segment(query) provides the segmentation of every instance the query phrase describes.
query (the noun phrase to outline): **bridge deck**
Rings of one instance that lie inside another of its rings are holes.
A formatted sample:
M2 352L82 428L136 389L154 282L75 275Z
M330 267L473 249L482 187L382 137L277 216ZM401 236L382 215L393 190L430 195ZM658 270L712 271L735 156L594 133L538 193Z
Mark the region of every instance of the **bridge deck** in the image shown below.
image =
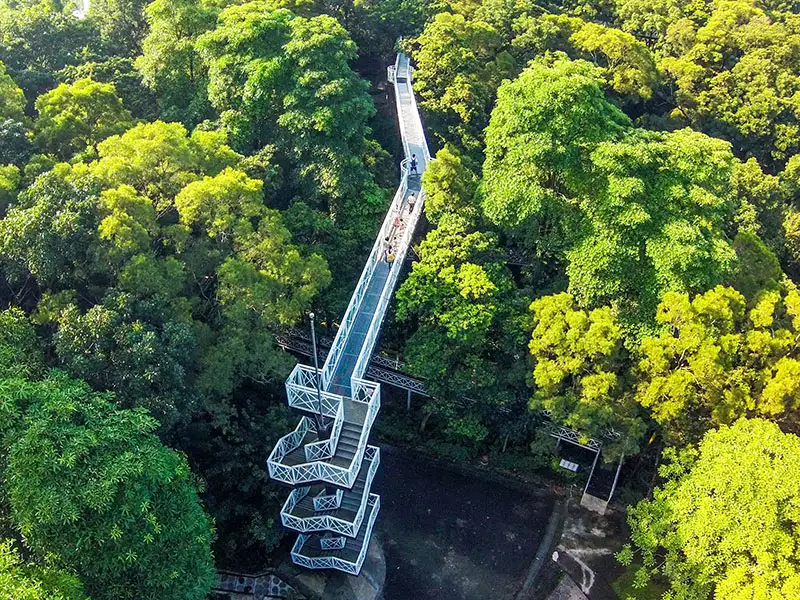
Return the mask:
M367 290L347 338L343 351L328 387L328 391L345 396L351 396L351 379L356 362L371 327L380 328L385 314L379 314L377 322L373 323L379 301L386 287L392 265L382 259L375 269L370 279ZM397 71L398 77L395 83L399 94L399 121L401 125L401 132L408 157L415 156L418 164L417 169L420 174L424 171L426 164L426 143L408 75L399 75L409 73L409 58L403 54L400 58ZM410 174L408 181L408 188L404 195L400 209L400 217L404 222L410 214L408 199L412 194L418 198L421 190L421 175ZM394 240L399 239L406 223L401 223L399 228L392 228L389 243L395 253L398 249ZM423 209L418 204L413 210L418 211Z

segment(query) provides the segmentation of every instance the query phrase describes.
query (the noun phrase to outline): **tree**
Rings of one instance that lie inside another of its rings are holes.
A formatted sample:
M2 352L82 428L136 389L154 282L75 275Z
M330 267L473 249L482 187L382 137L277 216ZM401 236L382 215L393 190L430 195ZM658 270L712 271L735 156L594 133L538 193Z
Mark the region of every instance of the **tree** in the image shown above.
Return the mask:
M475 200L475 195L478 183L476 176L465 164L459 152L451 146L446 146L437 152L435 159L427 167L423 175L423 186L425 190L425 213L429 221L436 224L444 215L454 213L459 214L470 222L478 219L480 212Z
M4 214L8 206L16 197L21 178L19 168L14 165L0 165L0 215Z
M641 555L643 566L637 573L637 581L644 583L652 577L667 580L672 597L690 600L705 600L710 597L740 600L755 598L774 600L795 597L800 593L800 556L795 541L799 517L793 508L800 500L797 483L800 460L800 441L795 435L782 433L777 425L760 420L742 420L706 434L698 449L665 452L668 463L659 469L665 482L653 492L653 500L644 500L628 512L632 544L619 557L628 564L635 552Z
M86 56L98 50L99 36L91 19L80 19L70 10L63 10L64 6L60 1L26 1L16 3L4 2L0 9L0 30L4 42L0 47L0 58L8 69L31 102L42 93L56 85L56 72L68 65L75 65L85 60Z
M10 540L0 541L0 599L5 600L88 600L83 591L83 586L77 578L67 573L51 568L24 563L19 552L12 544Z
M138 124L120 136L113 136L98 144L99 160L91 165L90 170L106 188L128 185L152 201L160 216L174 209L174 198L185 185L205 175L215 175L227 167L235 165L242 157L228 147L224 133L195 130L189 137L185 128L179 123L156 122Z
M95 250L99 218L97 186L90 178L72 178L68 169L42 175L20 195L19 202L9 209L5 219L0 220L0 256L7 267L11 279L22 285L21 296L26 287L28 274L33 275L40 284L56 290L85 285L96 270Z
M487 148L482 187L483 207L488 219L499 225L532 256L548 262L565 262L570 292L583 308L617 304L628 335L638 335L652 320L658 300L665 291L703 291L723 281L734 271L736 255L727 236L735 217L737 199L730 184L735 160L727 143L687 130L660 134L630 127L628 119L606 100L599 86L599 71L587 63L556 57L550 65L545 61L534 62L516 80L502 85L487 133Z
M659 65L675 82L677 88L675 117L684 119L693 126L731 141L738 155L756 156L763 164L775 167L798 150L799 110L794 97L800 88L800 75L796 58L800 33L795 15L762 10L755 2L740 0L716 3L707 11L699 11L699 18L685 17L673 22L666 33L671 47ZM690 10L694 7L690 2L686 8Z
M734 161L727 143L687 130L665 134L634 131L619 141L600 143L591 155L592 186L580 194L578 204L585 220L574 244L566 253L569 290L583 306L598 306L609 303L619 304L623 310L622 316L636 328L650 323L659 299L666 291L701 292L723 282L736 269L736 254L727 234L736 212L735 199L730 190L731 171Z
M143 407L158 420L165 430L169 430L179 420L188 418L193 401L190 383L192 379L196 341L191 322L181 321L173 315L160 315L146 312L146 301L168 303L167 295L162 293L138 302L128 294L110 292L103 303L92 307L84 313L74 304L66 307L57 316L58 327L52 342L60 363L72 376L84 379L97 389L114 391L118 405L125 408ZM162 277L182 277L180 265L174 260L164 262ZM149 273L156 275L158 269L148 269ZM152 280L150 286L157 287Z
M21 167L27 162L32 153L32 144L28 135L28 130L24 124L18 121L11 119L0 120L0 164L11 164Z
M153 91L144 84L141 74L135 69L134 59L127 57L111 56L102 60L88 61L76 66L67 66L59 72L59 78L64 83L74 83L78 80L88 78L96 82L112 84L126 109L130 111L135 118L147 121L155 121L159 113L157 98Z
M140 53L141 43L147 32L147 23L144 11L147 2L143 0L95 0L89 3L88 15L97 25L103 42L110 54L116 54L124 56L133 56Z
M192 125L202 121L208 112L205 90L205 70L194 45L200 35L213 27L219 10L213 2L197 2L193 0L155 0L144 9L150 30L142 43L142 55L136 59L136 67L142 75L144 83L156 92L160 99L162 116L166 120L180 120Z
M142 410L116 410L110 396L93 393L86 384L57 375L38 383L8 379L2 391L3 403L31 402L22 434L11 443L6 478L13 518L31 548L41 556L51 556L60 564L79 573L93 599L199 600L205 597L215 576L210 548L214 530L199 501L197 485L183 456L163 446L152 433L158 424Z
M697 441L707 429L732 423L742 416L756 416L784 420L797 410L797 384L795 379L799 371L797 337L800 325L800 295L796 290L763 292L748 311L743 295L733 289L720 286L690 300L688 294L667 293L658 308L657 321L663 328L660 335L643 339L639 351L637 402L648 408L669 439L684 442Z
M489 434L488 426L503 420L497 414L501 407L514 408L517 400L513 386L524 377L513 365L521 367L522 363L505 358L521 350L525 342L521 334L523 327L514 297L512 280L499 256L494 236L470 229L457 215L450 214L441 218L438 228L429 234L419 249L420 261L415 263L410 274L397 292L397 320L416 322L417 328L406 344L406 357L412 372L426 379L433 399L426 404L425 412L445 419L448 424L447 435L458 442L474 445L483 442ZM473 404L465 406L461 397L473 398Z
M218 26L200 39L198 46L209 69L209 98L228 126L236 146L243 151L259 150L269 143L276 143L284 156L291 162L294 178L307 197L324 195L336 202L360 192L367 178L363 163L366 150L367 119L375 113L365 85L348 65L356 57L355 46L341 25L327 15L308 19L296 16L288 10L272 10L269 2L257 1L229 7L220 14Z
M419 48L413 55L417 69L415 73L415 90L420 99L420 106L431 118L426 120L443 143L451 143L467 153L478 154L482 146L483 131L487 124L493 98L501 81L515 70L514 60L509 53L501 51L503 41L496 29L486 22L469 19L462 15L441 12L430 21L416 41Z
M63 84L36 99L36 108L39 114L35 124L35 141L43 151L53 153L64 160L84 150L94 151L98 143L112 135L120 134L133 125L132 117L122 104L113 85L95 82L88 78L79 80L72 84Z
M44 353L41 341L39 340L33 327L23 311L15 306L0 312L0 379L15 377L26 377L35 378L44 371Z
M563 293L537 299L531 306L534 318L534 326L529 348L534 361L533 377L535 386L530 405L533 410L547 410L555 422L565 425L576 430L588 438L602 438L610 428L621 434L617 441L604 447L605 459L612 460L621 453L630 455L636 452L638 442L645 430L645 424L634 401L628 374L629 360L623 348L622 330L609 306L587 311L579 309L569 294Z
M563 210L564 203L587 178L585 163L588 155L599 142L618 137L630 122L624 114L606 100L600 86L601 78L597 68L584 61L571 61L561 56L550 65L543 61L533 62L516 80L505 83L499 90L497 104L486 132L487 140L482 187L484 212L492 222L523 237L528 246L540 246L539 255L554 251L546 247L566 237L570 219L568 212ZM542 234L551 233L553 239L543 238Z
M24 111L26 107L26 101L24 93L17 85L8 73L4 64L0 61L0 119L11 119L19 121L24 118Z

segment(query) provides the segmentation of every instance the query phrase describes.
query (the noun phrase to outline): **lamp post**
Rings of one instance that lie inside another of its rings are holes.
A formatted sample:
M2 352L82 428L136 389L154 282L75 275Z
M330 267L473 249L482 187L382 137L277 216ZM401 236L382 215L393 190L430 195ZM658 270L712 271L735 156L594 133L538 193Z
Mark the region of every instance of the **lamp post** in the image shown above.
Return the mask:
M309 315L310 319L312 342L313 353L315 372L315 380L317 395L318 412L315 416L318 436L320 440L328 438L328 427L324 416L322 412L322 401L320 383L320 373L318 363L318 358L315 331L315 315L312 311Z

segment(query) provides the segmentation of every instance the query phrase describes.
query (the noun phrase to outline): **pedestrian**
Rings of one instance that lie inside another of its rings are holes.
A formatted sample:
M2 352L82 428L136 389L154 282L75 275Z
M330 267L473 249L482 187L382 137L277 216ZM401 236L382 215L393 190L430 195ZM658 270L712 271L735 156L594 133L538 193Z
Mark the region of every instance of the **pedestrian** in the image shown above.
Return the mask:
M416 196L412 193L408 198L409 213L413 212L416 200Z
M388 247L385 253L385 259L387 263L391 263L394 259L394 256L392 252L392 246L388 246Z
M395 213L393 224L394 228L399 228L401 224L401 219L399 215L399 213Z
M410 172L416 174L418 173L417 168L417 162L416 155L412 153L410 164Z

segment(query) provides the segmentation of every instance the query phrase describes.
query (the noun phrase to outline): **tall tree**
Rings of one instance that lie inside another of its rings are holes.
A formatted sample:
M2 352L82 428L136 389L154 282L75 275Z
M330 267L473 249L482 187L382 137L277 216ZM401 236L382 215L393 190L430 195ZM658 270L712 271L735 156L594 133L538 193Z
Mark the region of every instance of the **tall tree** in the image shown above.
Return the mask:
M23 119L26 106L26 100L23 92L17 85L8 73L4 64L0 61L0 119L13 119L19 121Z
M122 133L134 124L131 115L123 105L112 84L99 83L87 78L78 80L73 84L63 84L37 98L35 105L38 112L38 117L35 123L35 141L44 152L51 153L62 159L67 159L80 152L96 153L97 144L109 136Z
M674 441L695 442L711 427L731 423L740 417L755 415L784 421L797 411L797 375L800 371L798 336L800 324L800 295L796 290L763 292L748 311L743 295L733 289L721 286L690 299L687 294L667 293L660 305L656 318L664 329L660 335L641 340L637 400L652 411L653 418L662 426L666 436Z
M67 573L48 567L42 567L24 562L19 552L12 544L10 540L0 541L0 597L4 600L89 600L83 592L83 586L77 578Z
M637 554L644 562L635 579L643 584L652 577L666 580L671 590L664 596L693 600L705 600L710 597L740 600L759 598L774 600L796 597L800 592L800 553L796 541L796 532L800 522L796 507L800 501L798 482L800 459L800 440L794 434L785 434L774 424L757 419L737 421L734 425L710 432L704 437L698 448L665 453L668 463L659 470L665 482L654 491L653 499L643 501L629 511L632 544L620 554L626 564Z
M588 311L579 309L570 295L563 293L536 299L531 306L534 318L534 327L529 346L534 362L533 378L535 386L530 405L534 410L546 410L556 422L569 426L587 437L601 439L612 429L621 434L616 441L604 446L604 459L612 460L621 453L629 455L636 452L638 442L645 430L645 423L635 403L628 373L630 361L623 347L623 333L613 312L608 306Z
M41 556L49 556L80 575L93 599L200 600L208 593L214 574L210 545L213 535L212 526L198 499L198 487L183 456L163 446L153 434L157 423L142 410L117 410L108 396L92 393L86 384L57 375L38 383L8 379L2 389L3 404L30 403L23 431L11 444L6 477L13 518L31 548Z

